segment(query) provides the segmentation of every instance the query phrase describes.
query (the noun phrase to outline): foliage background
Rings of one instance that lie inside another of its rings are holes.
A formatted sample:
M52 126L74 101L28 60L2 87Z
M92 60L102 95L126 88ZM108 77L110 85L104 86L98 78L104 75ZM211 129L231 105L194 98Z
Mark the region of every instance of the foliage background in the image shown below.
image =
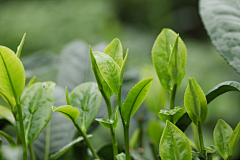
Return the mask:
M57 81L62 63L60 56L66 48L66 44L70 45L77 40L85 41L86 45L96 45L100 43L103 47L117 36L121 40L125 52L128 47L130 50L127 65L128 72L125 77L135 81L144 76L144 67L146 70L146 64L152 66L151 55L151 49L155 39L162 29L166 27L171 28L180 34L186 45L188 50L188 57L186 69L186 74L178 91L176 104L183 107L183 96L188 82L187 77L194 77L200 85L205 93L216 85L221 82L230 80L239 81L240 77L224 60L215 50L211 43L205 31L198 13L198 1L186 0L182 1L174 0L165 1L165 0L134 0L130 1L124 0L109 1L111 0L99 1L95 0L83 1L85 0L71 1L56 0L48 1L24 1L0 0L0 44L8 47L15 51L22 37L23 33L27 33L25 44L22 53L22 58L28 79L36 73L38 81L49 80ZM219 118L223 119L234 128L240 120L239 114L240 110L239 100L240 94L232 92L223 95L212 102L209 106L209 112L206 123L203 126L204 139L207 146L213 144L213 130ZM108 130L100 126L92 132L94 136L91 140L96 149L107 142L111 142ZM147 120L156 118L150 113L146 113L143 105L137 115L144 115L144 127L147 128ZM121 125L118 125L117 134L119 144L122 145L123 140ZM149 152L147 136L145 137L146 157L151 158ZM132 121L130 133L132 133L138 125L136 120ZM75 154L73 150L81 148L81 144L75 148L69 151L65 157ZM125 83L126 87L126 93L131 88L134 83ZM148 68L147 72L150 76L154 76L154 71ZM83 47L79 50L88 54L88 50ZM4 129L11 132L12 128L5 125ZM76 75L75 70L69 70L70 75ZM104 116L104 106L102 110L98 116ZM187 133L191 138L191 129L187 129ZM240 149L240 143L234 152ZM240 157L240 153L236 153L235 157ZM168 105L167 103L163 103L163 107ZM154 80L158 83L157 76ZM80 84L83 80L78 80ZM63 88L65 83L62 82ZM77 157L80 155L73 155Z

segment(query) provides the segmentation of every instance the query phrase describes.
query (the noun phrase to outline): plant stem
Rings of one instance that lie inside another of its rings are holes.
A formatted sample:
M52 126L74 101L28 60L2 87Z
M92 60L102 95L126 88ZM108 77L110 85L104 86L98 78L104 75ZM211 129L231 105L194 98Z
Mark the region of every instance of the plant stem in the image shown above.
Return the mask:
M0 136L0 160L4 160L2 152L2 138Z
M198 126L198 131L200 146L200 152L204 155L204 159L206 159L205 151L204 148L204 144L202 130L201 122L198 122L197 128Z
M44 160L48 160L49 158L50 143L51 130L51 126L50 121L47 125L46 130L46 134L45 149Z
M125 124L127 125L124 125L124 136L125 148L125 152L126 160L130 160L129 144L129 125Z
M82 136L83 136L84 140L87 144L93 155L95 159L100 159L97 154L89 140L86 133L82 131L80 127L79 127L75 121L74 122L73 120L74 124Z
M29 148L31 160L36 160L34 150L32 144L29 144Z
M207 153L207 160L212 160L212 153Z
M170 94L170 109L173 109L175 106L175 97L177 88L177 84L174 84L173 88Z
M143 116L138 116L138 125L140 129L139 138L139 153L142 154L143 154L144 150L143 145Z
M150 147L150 148L152 152L152 154L154 158L154 160L159 160L159 159L157 155L158 155L155 149L155 146L153 142L151 142L149 143Z

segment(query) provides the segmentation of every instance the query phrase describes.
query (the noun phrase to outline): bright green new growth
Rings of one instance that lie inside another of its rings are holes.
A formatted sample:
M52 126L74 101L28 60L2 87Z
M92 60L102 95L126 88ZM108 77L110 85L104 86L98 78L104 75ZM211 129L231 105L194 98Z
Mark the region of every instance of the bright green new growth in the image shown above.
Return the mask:
M159 148L159 152L162 160L190 160L192 159L191 148L188 140L185 134L177 127L169 121L167 119L167 123L164 130L160 141Z
M189 116L193 122L193 124L194 122L197 126L199 121L202 125L203 124L207 116L207 113L208 111L206 98L203 91L194 79L195 78L189 78L189 83L184 96L184 105L186 109Z
M65 106L61 106L53 109L53 112L56 112L57 111L61 113L69 119L73 121L77 121L75 120L77 119L79 115L79 111L75 108L69 105L63 105Z
M121 110L122 116L124 120L125 123L129 125L130 121L130 119L135 113L140 106L144 100L151 85L152 78L149 78L145 79L136 84L130 91L125 101L122 106Z
M24 42L25 41L26 33L24 34L19 46L18 46L16 54L19 59L21 54L21 53Z
M177 38L178 36L175 32L170 29L164 28L161 32L154 43L152 50L152 57L154 65L155 68L159 79L161 83L164 88L170 91L173 89L174 83L172 83L177 81L177 86L179 86L185 74L185 68L187 55L187 51L184 42L180 39L182 38ZM175 71L177 71L177 75L176 73Z

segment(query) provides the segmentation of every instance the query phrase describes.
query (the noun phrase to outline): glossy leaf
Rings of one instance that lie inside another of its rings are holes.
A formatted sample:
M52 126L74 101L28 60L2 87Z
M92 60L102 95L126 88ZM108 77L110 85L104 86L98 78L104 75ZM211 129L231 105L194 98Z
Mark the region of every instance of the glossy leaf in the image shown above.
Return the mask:
M237 127L236 127L231 136L229 140L228 146L229 148L229 152L230 156L232 156L237 143L238 143L240 136L240 123L238 123Z
M13 146L17 146L16 145L14 141L11 136L4 132L0 130L0 135L4 137L8 142L10 144Z
M169 110L165 109L161 109L159 113L158 114L158 115L162 122L166 123L166 120L170 120L169 121L173 120L174 125L178 120L185 112L184 108L182 108L178 106L173 109Z
M118 94L120 83L120 68L116 62L108 55L100 52L93 52L93 54L95 58L97 66L98 67L101 74L103 78L106 82L115 95L119 95Z
M128 124L130 123L130 119L134 114L140 106L144 100L151 85L152 78L149 78L145 79L136 84L130 91L126 99L121 108L121 112L123 119L124 120L126 124Z
M116 158L118 160L126 160L125 155L124 153L121 153L117 155Z
M23 119L25 134L26 143L29 144L33 142L39 135L48 123L50 121L52 113L52 107L54 103L52 95L53 90L55 86L55 83L51 82L39 82L35 83L25 90L20 100L21 106L22 104ZM18 133L20 133L19 123L17 118L16 123L17 121L17 127L19 131ZM18 113L17 116L18 118Z
M164 129L159 120L150 120L147 125L147 134L151 142L153 142L155 145L159 145L160 139L162 135L163 131L163 129Z
M91 58L92 70L96 79L98 86L98 87L100 91L105 93L108 98L110 98L111 97L113 93L111 89L110 89L108 85L101 74L97 65L96 59L95 58L92 52L91 47L90 45L90 54Z
M116 39L113 39L111 43L105 48L104 53L108 54L119 66L120 67L122 66L123 62L123 52L122 45L119 39L118 38L114 38Z
M185 93L184 100L184 105L186 109L189 116L193 122L194 122L197 126L199 121L202 125L203 124L206 118L208 110L207 105L206 97L205 97L204 93L200 87L194 79L195 78L189 78L189 83Z
M101 102L101 93L99 92L97 84L93 82L87 82L82 84L81 84L74 89L70 94L69 96L70 102L71 105L77 109L78 109L79 113L79 116L76 121L77 125L84 131L86 132L87 128L90 126L96 115Z
M26 33L24 34L19 46L18 46L16 54L19 59L21 54L21 53L24 42L25 41Z
M20 60L15 54L13 51L6 47L2 46L0 46L0 71L1 75L0 80L0 88L9 95L13 97L14 97L14 94L18 97L21 95L24 89L25 83L25 73L24 68L21 61ZM14 93L13 94L13 91L16 92Z
M167 123L163 132L163 135L162 135L159 147L160 157L161 155L162 160L191 160L192 158L192 153L190 145L188 140L184 133L173 124L169 121L167 121Z
M112 125L114 129L117 125L118 119L118 106L116 107L115 108L112 114L110 119L106 119L96 118L95 120L97 121L103 126L108 129L110 129L110 125Z
M4 106L0 105L0 116L2 117L11 123L11 124L15 126L16 124L14 116L11 110L8 108Z
M136 147L140 133L140 128L136 128L131 137L129 145L131 147L129 148L136 149Z
M75 139L68 144L63 147L57 152L51 155L50 154L49 160L54 160L58 158L66 152L72 147L76 144L79 143L79 142L84 140L84 138L83 137L79 137ZM91 135L86 136L89 138L93 136Z
M239 29L240 25L239 20L240 22L240 8L239 1L237 0L216 0L212 1L206 0L201 0L200 3L200 14L204 25L210 37L213 44L227 62L239 73L240 73L240 58L239 53L240 37L240 33Z
M173 47L176 39L177 35L175 32L170 29L164 28L158 36L154 43L152 50L152 57L154 65L155 68L159 79L163 87L168 90L172 90L173 86L170 75L169 74L168 69L171 52L172 52L171 47ZM180 56L178 57L180 61L180 72L178 78L178 86L181 82L181 81L185 74L186 54L187 56L186 48L184 42L179 37L178 42L178 53Z
M229 140L233 132L232 128L224 121L220 119L219 119L216 126L215 126L213 135L214 137L214 141L218 151L223 158L226 159L230 156L229 153L229 144L228 146Z
M53 112L56 112L57 111L61 113L69 119L73 121L77 121L75 120L77 119L79 115L79 111L75 108L69 105L65 105L63 106L58 107L54 109L53 108Z

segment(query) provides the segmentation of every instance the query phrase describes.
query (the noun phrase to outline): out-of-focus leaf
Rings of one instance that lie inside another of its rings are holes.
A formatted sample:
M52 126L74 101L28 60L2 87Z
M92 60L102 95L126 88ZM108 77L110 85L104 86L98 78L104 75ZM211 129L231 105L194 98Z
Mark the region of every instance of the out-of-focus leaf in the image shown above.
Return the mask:
M151 85L152 78L148 78L146 79L145 79L136 84L130 91L126 99L121 108L121 113L124 120L126 124L128 124L130 123L130 119L134 114L140 106L144 100Z
M78 118L79 114L79 111L75 108L69 105L65 105L63 106L58 107L54 109L53 108L53 112L57 112L56 111L61 113L71 120L74 121Z
M173 86L168 70L168 66L173 46L176 39L177 35L175 32L170 29L164 28L158 36L154 43L152 50L152 57L155 68L158 75L158 77L163 87L168 90L172 90ZM181 69L178 78L178 87L181 82L181 81L185 74L186 54L186 48L184 42L179 37L178 46L178 51L180 62Z
M16 54L19 59L21 54L21 53L24 42L25 41L26 33L24 34L19 46L18 46Z
M37 76L33 76L29 82L28 81L27 88L28 88L32 85L34 84L36 77Z
M95 120L97 121L103 126L108 129L110 129L110 125L112 125L114 129L117 125L118 119L118 106L116 107L115 108L112 114L110 119L106 119L96 118Z
M144 156L143 158L143 154L142 156L137 150L132 150L130 153L131 157L135 160L147 160Z
M239 20L240 22L240 2L237 0L216 0L212 1L206 0L200 0L200 14L203 21L203 23L210 37L212 42L216 48L227 62L239 73L240 73L240 57L239 53L240 37L240 33L239 29L240 25Z
M167 121L167 123L163 132L159 146L159 152L162 159L167 159L176 160L174 159L181 160L191 160L192 158L192 153L190 145L188 140L185 134L173 124L169 121Z
M112 157L114 157L113 153L113 149L112 144L106 143L107 144L103 144L102 147L101 145L97 151L98 156L102 159L107 160L111 160L115 159Z
M121 153L117 155L116 158L118 160L126 160L125 155L124 153Z
M236 145L238 143L240 136L240 123L238 123L237 127L236 127L231 136L228 143L229 151L230 156L232 156Z
M16 145L14 141L11 136L10 136L6 133L0 130L0 135L4 137L8 142L10 144L13 146L17 146Z
M182 108L178 106L177 105L174 109L168 110L164 109L160 110L160 113L159 111L158 115L162 122L166 123L166 119L167 120L171 121L172 120L174 124L177 122L180 117L182 117L182 116L185 112L184 108Z
M25 136L26 142L27 144L31 144L39 135L48 123L50 121L52 113L52 107L54 103L52 95L53 90L55 86L55 83L51 82L37 82L25 90L20 100L21 106L22 104L23 120L25 132ZM18 133L22 133L20 131L19 123L18 119L16 119L18 131ZM18 113L17 116L18 118Z
M2 153L5 160L21 160L22 158L22 153L23 155L22 148L18 146L13 146L9 145L7 146L3 146L2 149Z
M86 132L88 127L90 126L96 115L101 102L101 93L99 92L97 84L93 82L86 82L82 84L81 84L74 89L70 94L69 96L70 102L71 105L77 109L78 109L79 113L79 116L76 121L77 125L81 128L83 132Z
M15 126L16 124L14 116L11 110L8 108L4 106L0 105L0 116L1 116L5 119L9 121L11 124Z
M152 142L156 145L158 145L160 141L161 135L162 137L163 130L164 128L163 127L159 121L160 120L152 120L148 122L147 127L147 133L150 140Z
M140 132L140 128L136 128L134 132L131 137L129 145L132 149L136 149L136 147L138 140Z

